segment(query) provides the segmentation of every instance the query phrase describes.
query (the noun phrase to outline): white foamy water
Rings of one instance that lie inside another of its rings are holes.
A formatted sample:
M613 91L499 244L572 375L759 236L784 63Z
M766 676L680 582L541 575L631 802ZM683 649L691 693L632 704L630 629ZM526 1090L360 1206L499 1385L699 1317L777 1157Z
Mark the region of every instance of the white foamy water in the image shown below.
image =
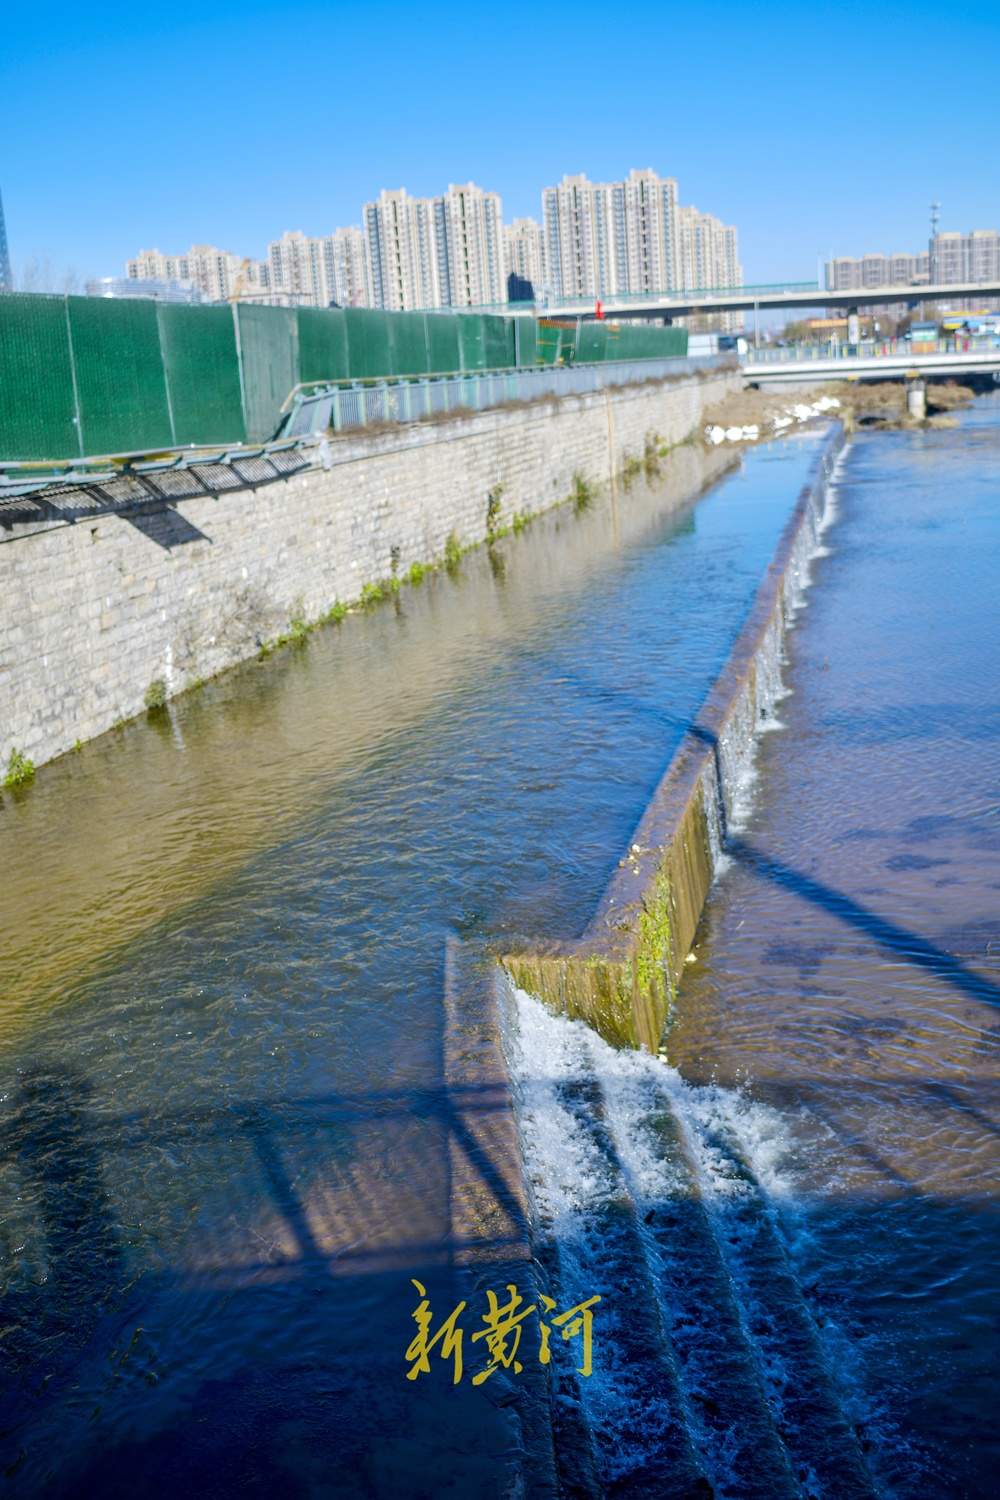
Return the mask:
M718 1495L739 1494L731 1469L733 1441L710 1434L690 1393L712 1398L698 1370L696 1339L673 1412L654 1394L648 1371L628 1358L629 1289L621 1285L622 1257L606 1236L617 1231L608 1210L630 1204L645 1261L639 1281L650 1278L645 1293L656 1299L655 1319L670 1338L677 1312L664 1297L665 1251L644 1226L658 1207L701 1201L717 1229L720 1250L733 1277L740 1278L740 1254L748 1249L761 1213L771 1213L794 1189L787 1163L793 1144L786 1122L773 1110L736 1090L687 1084L675 1069L644 1052L614 1050L583 1023L555 1016L530 994L511 990L506 1043L516 1095L523 1155L538 1239L557 1261L563 1302L596 1294L603 1298L596 1315L594 1376L580 1383L581 1398L605 1476L611 1479L639 1466L652 1451L641 1439L646 1432L655 1450L665 1421L674 1418L689 1436ZM781 1390L793 1374L781 1368L778 1352L754 1347L752 1357L769 1402L780 1417ZM594 1112L603 1117L595 1137ZM706 1327L714 1311L705 1306Z
M672 1067L647 1053L612 1048L583 1023L552 1014L533 996L508 986L504 1038L515 1091L522 1152L540 1258L557 1284L562 1306L599 1294L594 1327L594 1374L578 1382L580 1403L592 1437L599 1480L610 1484L663 1457L664 1433L680 1429L717 1496L738 1499L745 1474L746 1438L740 1427L751 1407L763 1413L782 1468L773 1493L841 1500L837 1485L808 1462L814 1440L803 1388L818 1390L822 1422L834 1410L852 1424L874 1421L863 1390L863 1354L842 1325L814 1327L796 1274L799 1252L808 1252L809 1226L800 1211L794 1121L740 1089L690 1084ZM745 1348L743 1389L720 1391L713 1387L719 1320ZM661 1336L677 1378L675 1391L636 1353L631 1333L637 1316ZM702 1292L689 1284L701 1266L717 1264L724 1269ZM720 1285L731 1308L716 1306ZM718 1418L720 1401L734 1406Z
M708 809L709 840L713 874L716 878L730 866L724 847L726 833L743 831L752 811L757 780L756 747L759 734L784 727L775 710L789 694L784 682L785 636L793 628L812 581L812 562L831 553L831 548L823 539L837 515L837 486L848 449L844 447L836 457L824 482L808 507L786 566L782 610L773 617L756 656L754 689L747 688L732 714L720 741L715 764L707 769L703 781L704 802Z

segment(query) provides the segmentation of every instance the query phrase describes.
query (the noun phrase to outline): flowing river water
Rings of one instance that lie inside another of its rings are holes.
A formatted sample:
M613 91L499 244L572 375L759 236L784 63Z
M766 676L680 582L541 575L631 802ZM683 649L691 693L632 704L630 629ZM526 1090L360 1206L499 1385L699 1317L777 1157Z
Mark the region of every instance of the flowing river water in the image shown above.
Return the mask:
M441 1098L446 950L457 935L471 952L583 928L657 780L725 658L815 454L814 435L752 452L728 475L724 456L679 449L650 480L575 513L566 508L380 607L66 758L2 806L0 1458L11 1492L38 1494L498 1495L488 1389L401 1378L417 1275L445 1298L450 1118ZM553 1245L565 1289L602 1292L608 1316L582 1403L592 1492L927 1496L989 1493L990 1352L997 1333L989 1282L997 1113L989 1069L997 993L997 725L988 712L996 674L997 402L981 401L955 431L858 438L843 461L834 527L792 642L783 732L764 737L756 793L709 908L663 1061L615 1052L522 995L511 1009L510 1047L542 1256ZM629 1345L627 1307L652 1306L671 1350ZM663 1370L670 1399L649 1396Z

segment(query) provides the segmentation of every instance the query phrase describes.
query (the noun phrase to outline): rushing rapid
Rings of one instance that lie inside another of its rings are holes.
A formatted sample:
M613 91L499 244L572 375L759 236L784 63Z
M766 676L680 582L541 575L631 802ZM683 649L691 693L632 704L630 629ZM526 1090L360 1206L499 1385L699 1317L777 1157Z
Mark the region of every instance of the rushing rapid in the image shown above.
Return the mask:
M514 993L509 1042L525 1165L533 1203L539 1259L567 1306L596 1293L603 1299L595 1374L562 1401L573 1409L577 1426L564 1463L578 1465L581 1446L589 1461L594 1493L688 1495L700 1492L726 1496L862 1496L874 1493L860 1453L866 1434L847 1420L856 1396L826 1356L815 1320L802 1293L794 1258L794 1141L783 1116L739 1090L689 1084L661 1058L611 1048L583 1024L548 1014L536 1000L520 991Z

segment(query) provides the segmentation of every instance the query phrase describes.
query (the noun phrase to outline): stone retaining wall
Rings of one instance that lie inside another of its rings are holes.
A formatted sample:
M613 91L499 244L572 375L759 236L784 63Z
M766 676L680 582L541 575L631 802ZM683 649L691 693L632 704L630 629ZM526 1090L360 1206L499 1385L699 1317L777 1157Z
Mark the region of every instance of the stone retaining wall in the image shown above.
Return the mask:
M738 371L720 370L442 420L331 439L313 467L267 485L89 515L72 523L48 520L7 524L0 537L0 776L15 749L38 765L144 710L145 697L154 681L170 696L250 656L297 620L312 623L338 603L355 603L367 586L441 559L449 544L465 548L484 540L491 497L494 530L566 499L577 475L597 486L643 453L647 440L675 446L697 430L703 410L740 385Z

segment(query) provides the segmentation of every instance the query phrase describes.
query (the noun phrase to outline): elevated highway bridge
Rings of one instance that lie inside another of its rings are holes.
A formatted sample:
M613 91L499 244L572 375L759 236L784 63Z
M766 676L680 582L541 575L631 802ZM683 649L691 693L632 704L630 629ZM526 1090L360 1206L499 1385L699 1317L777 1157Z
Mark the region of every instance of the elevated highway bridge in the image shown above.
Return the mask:
M989 282L881 286L872 288L835 291L822 288L815 282L784 283L725 288L619 294L610 294L601 299L602 314L608 319L629 318L665 319L718 312L781 310L800 312L819 307L851 310L864 306L900 303L915 306L929 301L982 300L1000 298L1000 277ZM504 304L502 311L508 314L524 313L547 318L596 318L594 297L552 298L542 302Z

